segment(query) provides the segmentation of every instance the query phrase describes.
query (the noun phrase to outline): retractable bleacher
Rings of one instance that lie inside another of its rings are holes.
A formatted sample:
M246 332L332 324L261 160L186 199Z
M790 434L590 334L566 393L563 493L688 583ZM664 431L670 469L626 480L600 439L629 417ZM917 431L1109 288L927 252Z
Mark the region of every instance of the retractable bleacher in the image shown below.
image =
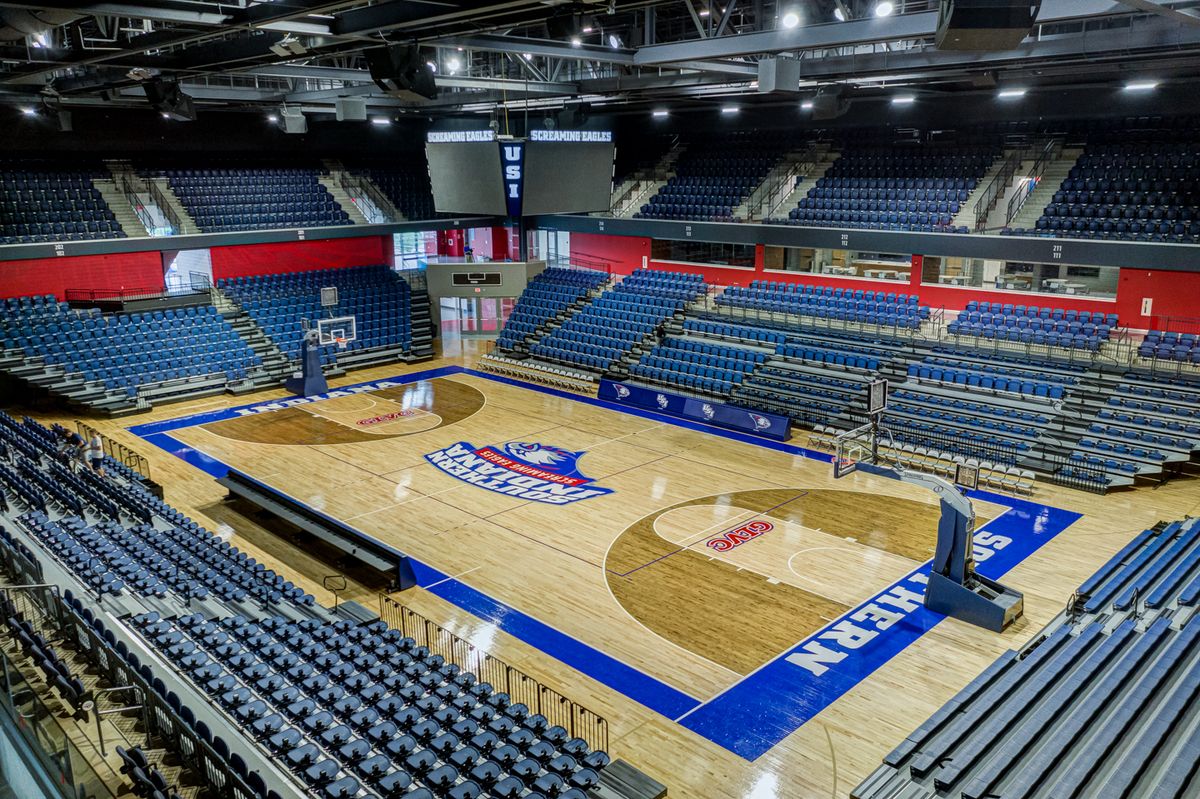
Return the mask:
M200 738L262 798L284 790L271 779L286 778L290 791L330 799L362 796L467 799L542 795L582 799L603 780L610 759L606 753L393 628L361 607L348 603L349 616L318 606L310 595L122 477L102 479L84 471L73 479L58 464L53 433L35 422L0 415L0 490L8 503L0 506L0 544L6 564L16 556L36 570L62 574L63 601L114 648L108 657L129 658L159 701L172 708L187 736ZM153 654L133 656L127 636L138 636ZM221 725L202 720L187 704L204 705L205 718L219 717ZM272 772L249 765L248 748ZM661 796L662 788L647 794L617 792L616 796ZM622 773L638 773L620 763L611 765ZM68 587L68 580L78 581L80 597Z
M305 319L315 326L316 320L332 316L355 316L357 337L342 350L331 346L322 349L322 362L342 367L358 366L397 360L414 360L429 357L432 353L428 322L428 299L425 291L413 291L406 280L386 266L380 265L220 279L217 287L242 308L284 355L294 361L299 358ZM325 287L338 288L338 306L322 308L320 290Z
M1200 595L1200 519L1161 523L1140 534L1079 587L1069 606L1022 649L1005 653L884 758L884 764L851 793L853 799L927 798L980 799L1094 797L1117 799L1172 799L1194 795L1200 788L1200 740L1195 733L1200 720L1200 621L1195 608Z
M564 364L595 374L606 372L627 356L662 324L676 315L705 292L707 288L700 275L639 269L587 304L584 308L529 347L530 353L537 358Z
M204 304L151 312L104 314L94 308L75 310L50 295L6 299L0 306L0 337L3 347L0 369L18 378L44 388L72 402L102 411L118 412L158 402L188 398L225 391L229 386L246 380L262 361L212 305Z

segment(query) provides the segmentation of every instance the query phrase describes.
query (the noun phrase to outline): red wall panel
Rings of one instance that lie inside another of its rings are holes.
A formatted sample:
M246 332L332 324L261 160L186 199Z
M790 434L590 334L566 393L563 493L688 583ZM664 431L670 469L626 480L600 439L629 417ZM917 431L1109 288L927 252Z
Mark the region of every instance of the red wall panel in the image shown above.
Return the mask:
M389 263L393 249L391 236L371 236L358 238L237 245L211 249L211 257L214 279L292 272L300 272L331 268Z
M1165 329L1166 319L1181 317L1194 320L1200 317L1200 273L1124 269L1120 273L1118 288L1118 312L1123 323L1134 328L1154 328ZM1171 329L1180 332L1200 332L1195 323L1184 326L1177 323L1171 325ZM1151 299L1151 314L1144 317L1141 312L1143 299Z
M643 258L648 259L650 254L650 238L628 237L594 234L572 233L570 239L570 255L585 265L591 265L589 261L602 261L610 265L612 274L626 275L643 266Z
M146 252L20 260L0 262L0 297L11 297L41 294L52 294L62 301L66 289L134 289L161 290L164 286L162 257L159 251Z

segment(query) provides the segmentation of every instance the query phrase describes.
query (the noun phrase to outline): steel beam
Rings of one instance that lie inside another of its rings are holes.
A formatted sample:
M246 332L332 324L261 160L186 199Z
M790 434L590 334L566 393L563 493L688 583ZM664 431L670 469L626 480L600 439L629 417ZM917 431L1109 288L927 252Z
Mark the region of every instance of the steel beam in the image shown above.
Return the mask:
M920 12L883 18L872 17L800 27L790 30L783 29L648 46L635 53L634 64L641 66L669 64L681 61L721 59L758 54L828 49L860 44L932 37L936 32L938 12ZM1037 19L1039 24L1069 21L1094 16L1130 14L1128 7L1115 0L1044 0Z
M519 54L528 53L532 55L565 59L587 60L631 66L634 64L634 51L627 49L617 49L596 45L584 45L577 47L541 39L534 39L485 34L453 37L437 41L438 46L453 46L482 51Z
M1151 0L1120 0L1123 4L1141 11L1157 14L1180 24L1192 26L1200 26L1200 17L1177 10Z

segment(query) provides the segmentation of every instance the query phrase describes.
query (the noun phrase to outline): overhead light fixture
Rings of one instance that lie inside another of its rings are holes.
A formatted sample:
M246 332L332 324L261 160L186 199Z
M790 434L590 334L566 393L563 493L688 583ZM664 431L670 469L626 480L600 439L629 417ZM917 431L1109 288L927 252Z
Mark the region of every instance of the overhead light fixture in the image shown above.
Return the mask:
M459 70L462 65L461 60L455 57L450 57L447 61L446 65L449 72L453 73Z
M371 120L371 124L379 126L386 126L391 124L391 119L386 117L373 117Z
M701 17L708 17L710 14L710 10L706 8L699 10L698 15Z
M277 115L273 114L267 116L267 121L273 124L278 123L279 119Z
M522 57L526 60L532 60L533 56L531 53L526 52L522 54Z
M814 106L814 102L810 100L802 101L800 108L804 110L811 110Z
M1003 89L999 91L997 96L1002 99L1014 99L1026 96L1027 90L1023 88L1011 88L1009 89Z
M891 103L894 105L907 105L915 102L915 97L911 95L904 95L900 96L892 97Z
M463 52L464 50L464 48L460 46L456 48L458 52Z
M40 32L32 34L30 42L31 46L35 48L44 48L48 46L48 41L45 32Z
M786 29L792 29L798 26L800 21L800 18L798 13L794 11L788 11L782 16L781 21L782 26Z
M20 110L23 115L33 117L31 116L36 116L37 112L35 108L29 107L22 107Z
M306 54L308 51L295 36L289 34L275 44L268 47L272 52L283 58L289 58Z
M847 20L848 16L843 6L840 4L834 9L833 15L836 21L843 22Z
M166 112L161 112L160 115L163 119L170 119L170 115Z
M665 109L657 109L652 112L652 116L657 117L665 117L669 115L669 111Z
M426 64L427 68L435 73L437 70L437 66L435 62L431 61L427 61Z
M140 82L151 79L155 76L148 69L141 67L133 67L125 74L130 79Z
M576 36L572 36L569 41L571 46L576 47L580 47L582 43L581 37Z
M594 29L593 27L589 25L582 28L582 32L586 34L590 34L593 33Z
M1156 89L1159 85L1159 81L1155 80L1148 80L1144 81L1134 81L1126 84L1123 88L1127 91L1150 91Z
M895 9L894 3L889 0L879 0L881 1L876 3L874 14L878 17L886 17L891 15Z
M608 38L609 45L613 49L619 49L622 45L621 39L618 35L614 34L610 34Z
M721 114L734 114L739 112L740 108L737 106L726 106L721 108Z

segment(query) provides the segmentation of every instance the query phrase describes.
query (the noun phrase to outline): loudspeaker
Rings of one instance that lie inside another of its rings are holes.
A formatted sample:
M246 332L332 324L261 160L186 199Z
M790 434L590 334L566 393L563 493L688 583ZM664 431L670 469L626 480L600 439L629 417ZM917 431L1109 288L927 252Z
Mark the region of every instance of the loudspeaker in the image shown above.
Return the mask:
M61 132L73 132L72 112L59 109L56 113L56 127Z
M419 48L415 45L393 45L389 47L370 48L364 51L372 79L379 87L390 95L410 100L435 99L438 95L433 73L421 58Z
M291 134L302 134L307 133L307 120L303 113L297 108L290 108L284 107L280 109L280 117L283 123L285 132Z
M345 98L337 98L335 102L335 107L336 119L339 121L366 121L367 116L365 99L356 97L349 97Z
M782 58L763 58L758 63L758 81L757 92L762 93L782 92L793 93L798 93L801 70L801 63L798 59Z
M193 121L197 118L192 98L182 92L177 82L167 83L158 78L142 84L148 100L153 107L174 121Z
M823 86L818 91L817 95L813 97L812 118L816 120L825 120L837 118L845 114L849 109L849 102L841 98L841 86Z
M939 22L936 34L936 47L943 50L1002 51L1015 49L1029 33L1040 9L1041 0L942 0L939 12Z

